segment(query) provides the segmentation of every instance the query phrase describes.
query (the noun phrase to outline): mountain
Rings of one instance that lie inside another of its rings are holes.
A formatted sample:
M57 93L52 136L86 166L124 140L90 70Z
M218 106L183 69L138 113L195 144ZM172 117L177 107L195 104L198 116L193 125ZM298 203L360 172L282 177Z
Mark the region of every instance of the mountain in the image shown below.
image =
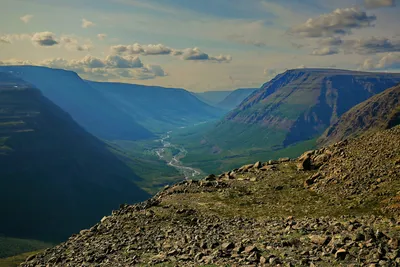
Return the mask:
M302 151L315 148L317 139L330 125L335 123L346 112L356 105L385 90L396 85L400 82L400 73L375 73L330 69L296 69L280 74L252 94L221 120L214 125L206 125L201 129L188 133L173 132L171 141L184 147L190 152L182 161L188 166L198 168L206 172L220 172L235 168L249 161L262 160L278 156L284 156L297 157Z
M141 179L123 162L112 153L107 145L84 130L68 114L42 95L38 89L8 73L0 72L0 207L1 213L0 234L10 237L26 238L53 242L60 241L88 226L108 214L122 203L135 203L144 200L150 196L133 183Z
M224 100L227 96L233 92L232 90L228 91L210 91L197 93L193 93L197 98L206 103L210 105L217 106L217 104Z
M340 119L326 130L319 140L319 144L327 144L336 142L366 134L384 129L388 129L400 124L400 84L387 90L379 94L374 96L354 107L340 117Z
M281 140L277 140L276 145L280 143L285 146L317 136L323 132L326 128L337 121L341 115L356 105L394 85L400 83L400 73L373 73L331 69L294 69L279 75L262 86L262 88L248 98L238 107L226 116L219 127L226 127L226 124L255 125L266 131L282 131Z
M71 115L73 119L91 133L101 138L112 140L137 140L152 137L152 133L136 122L128 115L121 111L107 100L104 96L81 79L75 72L58 69L34 66L0 66L0 72L9 72L18 77L32 84L41 90L45 97L46 97Z
M259 89L255 88L242 88L236 90L231 93L223 100L216 105L217 106L221 108L223 108L227 110L231 110L235 108L239 105L250 95L255 91Z
M335 144L325 148L308 152L298 159L284 159L253 163L219 175L210 175L199 181L186 181L166 188L148 201L135 205L125 205L87 230L72 237L66 242L29 258L20 266L27 267L51 265L55 263L60 266L80 266L84 265L103 266L361 266L397 266L399 261L399 238L398 215L400 204L398 193L400 189L400 126L364 138ZM313 168L303 168L312 164Z
M214 107L208 105L199 100L189 92L183 89L168 88L131 84L100 82L93 82L87 81L88 84L103 94L105 98L126 113L130 115L133 119L152 131L159 132L165 132L180 127L188 126L210 120L219 119L222 115L222 111Z

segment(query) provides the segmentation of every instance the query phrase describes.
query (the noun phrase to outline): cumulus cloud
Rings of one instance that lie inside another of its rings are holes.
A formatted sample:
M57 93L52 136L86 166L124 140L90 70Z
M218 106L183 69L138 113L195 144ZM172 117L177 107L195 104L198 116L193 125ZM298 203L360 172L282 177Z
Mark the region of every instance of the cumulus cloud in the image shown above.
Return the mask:
M225 62L226 63L230 62L233 58L229 55L228 55L211 56L201 51L199 48L195 47L196 48L189 48L185 49L181 57L185 60L205 61L211 61L221 63Z
M359 54L372 54L390 52L400 52L400 40L396 39L390 39L382 37L370 37L370 38L355 40L349 40L344 43L344 47L347 52L353 52Z
M8 60L0 60L0 65L32 65L32 62L31 62L27 60L10 59L6 59Z
M142 55L146 56L151 55L165 55L180 56L184 60L193 60L219 62L219 63L226 62L230 62L233 58L229 55L211 56L203 52L197 47L193 48L187 48L183 50L176 49L168 47L162 44L157 44L155 45L151 44L147 45L143 45L136 43L132 45L116 45L110 47L112 53L119 55Z
M91 50L93 46L92 46L91 42L84 44L79 44L78 40L72 37L64 36L62 37L61 38L61 42L68 50L73 51L87 51Z
M323 48L319 48L312 51L311 55L320 56L332 55L340 53L338 52L340 51L336 48L330 47L321 47Z
M175 55L175 50L166 46L162 44L157 44L155 45L151 44L147 45L143 45L136 43L132 45L120 45L112 46L111 49L112 52L118 54L128 54L155 55L168 55L172 54Z
M135 57L131 56L123 57L116 55L111 55L106 57L105 63L108 67L117 68L139 68L143 67L143 65L139 57Z
M364 0L364 3L365 7L371 9L385 7L394 7L395 5L395 0Z
M95 22L94 24L93 22L88 20L84 18L82 20L82 25L81 23L82 28L87 28L95 26Z
M3 36L0 36L0 43L4 43L9 44L12 42L10 40Z
M24 22L24 23L28 23L33 17L33 15L28 14L26 15L25 15L21 17L20 16L20 20Z
M106 34L97 34L97 38L100 40L104 40L107 36Z
M88 55L83 58L76 60L68 60L60 58L49 59L41 62L40 65L56 68L68 69L87 76L93 79L101 80L118 79L128 79L145 80L152 79L159 77L167 76L167 73L158 65L147 65L145 67L138 57L130 56L108 55L105 59L102 59Z
M367 59L361 64L360 69L367 70L377 70L396 69L400 69L400 53L388 53L379 59L375 60L370 58Z
M33 43L40 46L53 46L59 44L59 41L57 41L55 35L51 32L38 32L33 35L31 40L32 40Z
M343 40L339 37L327 37L329 38L325 38L319 41L319 44L322 46L338 46L342 44L343 44Z
M340 35L351 34L353 29L371 27L373 22L377 20L375 15L368 15L366 12L356 8L345 8L343 9L337 9L332 12L328 14L324 14L318 17L309 19L304 23L294 27L290 29L289 33L295 34L306 37L328 37L336 35Z

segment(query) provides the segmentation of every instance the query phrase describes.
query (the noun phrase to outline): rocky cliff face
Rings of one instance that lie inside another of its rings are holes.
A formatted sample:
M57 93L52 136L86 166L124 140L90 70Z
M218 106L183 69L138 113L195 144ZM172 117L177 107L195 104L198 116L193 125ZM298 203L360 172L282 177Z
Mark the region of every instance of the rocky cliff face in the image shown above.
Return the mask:
M238 107L226 116L222 124L229 122L251 125L259 125L269 130L279 129L286 132L284 145L289 145L293 143L311 138L323 132L328 126L337 121L339 117L354 106L383 91L399 83L400 79L400 74L373 73L357 72L345 70L321 69L299 69L287 71L279 75L269 82L263 85L261 89L249 97Z
M333 143L361 135L369 134L369 133L393 127L400 123L400 85L397 85L367 100L356 106L341 116L341 118L334 124L326 130L319 140L319 144L324 144Z
M28 258L22 266L149 266L159 264L178 266L223 266L228 265L241 266L356 266L361 263L368 266L396 266L400 263L398 217L400 182L400 126L366 138L338 143L323 149L307 152L298 159L285 158L250 164L220 175L210 175L200 181L185 181L165 189L148 201L135 205L123 205L96 225L73 236L66 242L35 256Z

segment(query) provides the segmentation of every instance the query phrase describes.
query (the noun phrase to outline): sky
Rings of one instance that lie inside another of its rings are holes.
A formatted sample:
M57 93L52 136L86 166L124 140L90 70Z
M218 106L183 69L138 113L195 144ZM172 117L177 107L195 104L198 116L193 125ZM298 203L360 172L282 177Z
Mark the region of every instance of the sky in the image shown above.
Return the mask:
M100 81L112 81L180 88L198 92L218 90L229 90L246 87L258 87L286 69L303 68L338 68L355 70L400 72L400 4L399 0L172 0L0 0L0 65L38 65L75 71L84 79Z

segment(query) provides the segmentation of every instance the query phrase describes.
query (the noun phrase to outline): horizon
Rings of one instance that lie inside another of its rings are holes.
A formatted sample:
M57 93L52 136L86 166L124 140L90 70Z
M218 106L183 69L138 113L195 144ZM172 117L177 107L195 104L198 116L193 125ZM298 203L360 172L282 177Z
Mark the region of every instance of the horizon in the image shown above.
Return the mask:
M0 31L0 65L37 65L74 71L84 80L116 82L185 89L192 92L229 91L241 88L256 88L288 69L305 68L328 68L378 72L400 72L400 19L397 15L400 10L398 0L360 0L327 2L320 0L294 1L256 0L231 2L227 0L212 1L207 0L200 4L180 0L152 1L108 0L89 0L84 3L74 0L64 3L60 1L39 0L34 3L23 0L3 0L6 12L0 18L3 27Z

